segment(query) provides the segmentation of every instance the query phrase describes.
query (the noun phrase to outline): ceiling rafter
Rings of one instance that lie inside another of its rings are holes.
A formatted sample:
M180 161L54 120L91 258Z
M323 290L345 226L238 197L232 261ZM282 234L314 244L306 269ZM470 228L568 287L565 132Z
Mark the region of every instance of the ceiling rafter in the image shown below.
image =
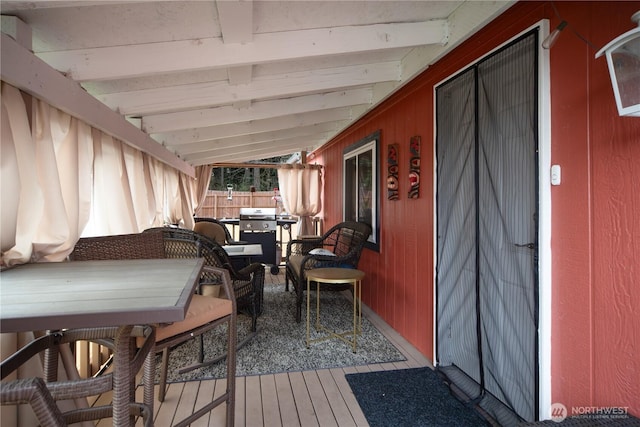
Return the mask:
M189 155L199 153L205 153L211 150L220 148L227 149L260 143L271 143L275 141L318 134L325 134L329 132L335 131L346 124L346 121L335 121L331 122L295 127L277 131L257 133L197 142L179 146L182 155ZM168 145L167 148L171 150L174 146Z
M425 22L397 23L310 29L272 33L254 34L252 43L242 44L225 44L221 37L195 40L186 40L50 52L39 53L39 57L60 71L77 81L120 79L178 72L189 70L232 67L328 56L389 49L408 48L428 44L446 44L449 32L447 20L434 20ZM117 63L112 58L121 58Z
M245 161L256 160L256 154L258 159L268 158L282 155L289 154L295 151L309 151L318 145L326 136L326 134L319 134L314 137L310 136L302 140L298 137L289 139L278 140L271 145L259 144L259 143L237 147L218 150L212 150L208 152L195 155L187 155L183 157L185 161L193 162L194 166L205 164L214 164L218 162L227 162L237 158L237 161Z
M154 139L168 146L176 147L185 144L189 144L202 141L213 140L238 136L263 133L322 123L349 120L355 115L359 115L365 111L365 105L355 110L351 107L344 107L293 114L278 117L214 126L156 134L154 135Z
M304 94L339 90L382 82L399 80L399 63L383 63L381 64L370 64L291 73L275 76L256 78L247 85L233 86L225 82L200 83L194 84L98 95L97 98L105 104L125 115L147 115L179 110L184 110L229 104L242 100L257 100L277 97L291 97Z
M208 108L145 116L142 119L142 129L151 134L186 129L215 126L224 124L244 122L312 111L371 103L372 91L368 88L349 89L332 92L280 99L255 102L249 109L240 111L230 106Z

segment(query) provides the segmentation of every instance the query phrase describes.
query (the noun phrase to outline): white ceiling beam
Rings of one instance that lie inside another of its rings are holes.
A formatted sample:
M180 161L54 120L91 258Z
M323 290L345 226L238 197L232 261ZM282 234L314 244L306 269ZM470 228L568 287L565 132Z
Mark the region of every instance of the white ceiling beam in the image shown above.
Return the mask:
M250 43L253 38L253 1L227 0L225 1L216 1L220 28L222 33L222 38L225 45ZM227 68L229 84L234 85L248 84L251 82L253 65L240 65ZM250 101L235 101L234 107L240 109L247 109L250 105Z
M275 76L267 76L254 79L249 85L232 86L225 82L200 83L164 88L150 89L98 95L98 99L110 107L124 115L146 115L178 110L183 110L228 104L244 100L256 100L277 97L290 97L307 93L341 90L356 86L373 84L386 81L397 81L399 77L399 62L384 62L386 63L360 65L299 72Z
M221 27L222 37L225 44L238 43L248 43L252 41L253 35L253 2L249 0L248 1L232 0L226 0L222 1L216 1L220 27Z
M20 0L15 1L9 0L2 0L2 9L14 11L21 10L46 9L49 8L76 7L85 7L106 5L138 3L145 1L143 0L134 1L128 0L123 1L113 0L91 1L85 0L81 1L75 0L60 1L44 0L32 0L28 1Z
M378 51L385 49L406 48L432 44L445 44L448 37L449 31L446 19L421 22L382 24L312 29L271 33L255 34L251 43L226 45L221 38L213 38L152 43L50 52L43 52L38 55L53 67L67 74L77 81L108 80L171 73L190 70L199 70L294 60L298 61L326 56Z
M274 157L280 155L290 154L299 151L312 151L327 140L328 135L320 135L313 138L309 137L304 140L297 138L286 140L274 141L268 144L265 143L232 148L227 148L210 152L209 154L199 154L192 159L194 165L212 164L218 162L227 162L231 161L238 162Z
M8 16L2 15L1 18L1 25L0 25L2 32L10 36L19 44L26 49L30 51L32 50L32 32L30 27L23 21L19 18L14 16Z
M120 115L110 109L90 95L77 83L65 77L18 44L10 37L3 33L1 39L0 61L2 65L0 72L2 80L61 110L118 139L193 177L195 175L193 166L185 162L127 121Z
M346 125L346 121L340 121L338 122L330 122L319 124L315 124L277 131L252 134L220 139L197 142L190 144L175 146L167 146L167 148L175 150L181 157L198 153L205 153L217 147L223 147L225 149L252 144L263 143L267 144L274 140L305 137L310 135L323 134L330 132L334 132L341 127Z
M255 120L239 123L226 124L215 126L164 133L152 135L155 140L160 142L164 145L178 146L184 144L189 144L197 142L267 132L287 129L335 121L350 120L354 115L350 106L339 108L315 111L265 119Z
M250 108L238 115L238 110L228 106L146 116L142 117L142 129L151 134L194 128L215 126L223 124L244 122L254 120L264 119L325 109L366 104L370 104L372 93L370 88L359 88L350 90L302 96L278 100L259 101L252 104Z
M228 79L230 85L236 85L247 84L251 82L252 78L252 73L253 67L250 65L244 65L246 66L229 67L227 70Z

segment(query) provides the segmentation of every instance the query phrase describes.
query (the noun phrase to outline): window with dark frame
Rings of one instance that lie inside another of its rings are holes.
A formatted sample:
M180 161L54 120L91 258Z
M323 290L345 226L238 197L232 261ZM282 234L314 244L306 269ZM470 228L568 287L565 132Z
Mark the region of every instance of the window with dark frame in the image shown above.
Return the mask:
M359 221L369 224L372 228L372 233L367 242L367 247L379 252L379 172L378 149L380 137L380 130L372 134L346 148L343 153L344 177L343 183L344 191L344 211L343 216L345 221Z

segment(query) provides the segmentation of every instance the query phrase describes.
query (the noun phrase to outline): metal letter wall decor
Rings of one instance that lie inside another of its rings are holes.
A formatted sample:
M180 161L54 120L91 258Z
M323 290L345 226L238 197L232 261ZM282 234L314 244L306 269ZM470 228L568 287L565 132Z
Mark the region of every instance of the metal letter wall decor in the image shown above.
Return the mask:
M387 181L387 194L388 200L399 200L399 167L398 162L399 148L398 144L391 144L388 146L387 163L387 168L388 172Z
M411 199L415 199L419 198L420 180L420 144L421 140L420 136L415 136L410 139L410 163L409 182L410 186L408 196Z

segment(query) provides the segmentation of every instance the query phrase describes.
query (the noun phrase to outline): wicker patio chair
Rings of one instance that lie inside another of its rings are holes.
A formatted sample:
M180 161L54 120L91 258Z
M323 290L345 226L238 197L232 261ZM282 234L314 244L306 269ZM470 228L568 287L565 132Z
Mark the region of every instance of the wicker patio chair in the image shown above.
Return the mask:
M44 426L61 427L66 426L63 416L46 386L43 379L39 378L27 378L7 382L3 382L0 388L0 403L4 405L9 405L30 404L40 425Z
M198 360L196 364L184 368L179 371L184 372L218 362L222 357L227 357L227 391L182 421L177 425L186 425L210 411L217 406L226 402L226 417L228 426L233 426L235 406L235 382L237 335L236 317L237 307L229 272L225 269L205 264L198 286L212 282L222 286L227 298L217 298L194 294L189 305L185 320L167 325L157 325L155 352L163 351L160 375L158 400L164 401L169 357L172 348L195 337L200 337L200 344ZM141 259L174 257L175 253L167 249L164 233L159 229L143 233L85 238L80 239L70 256L71 261L111 259ZM204 349L202 334L220 325L227 324L227 353L212 360L204 360ZM185 250L180 257L189 258ZM195 247L194 242L184 246Z
M290 241L287 246L287 255L285 284L287 291L290 279L296 293L296 321L300 323L304 292L306 288L306 277L305 272L313 268L328 267L357 268L363 248L372 230L369 225L361 222L347 221L338 224L329 229L323 236L316 238L295 239ZM343 286L335 285L328 287L321 285L321 290L344 290L350 288L349 283ZM312 282L312 289L316 289L317 284Z
M75 328L46 334L31 341L3 361L0 368L2 383L0 387L0 404L7 405L30 404L42 426L75 424L79 422L96 420L113 417L113 408L111 404L79 407L62 412L57 406L56 401L85 398L91 396L96 396L113 390L113 384L128 378L128 371L139 372L144 364L145 380L152 377L150 370L152 365L148 356L152 351L155 340L153 329L148 326L137 326L130 332L141 339L139 347L129 362L124 366L117 367L115 372L89 378L80 378L58 381L58 365L59 355L64 346L79 341L88 341L98 343L114 349L114 340L124 338L124 334L119 336L117 327ZM143 418L145 427L153 426L153 386L144 388L144 404L129 401L129 411L131 415ZM6 377L17 371L22 365L40 353L44 353L43 362L43 378L27 378L10 381L4 381Z
M201 231L206 229L206 225L202 224L198 225L198 223L202 223L216 224L221 227L225 235L224 242L222 242L217 239L215 239L218 244L223 245L225 244L230 245L239 245L246 244L249 242L239 240L235 240L224 223L214 218L206 217L194 217L194 230L209 237L207 233ZM202 227L199 231L196 226Z
M229 272L238 310L247 314L252 318L251 332L257 331L257 318L262 313L263 305L263 296L265 269L264 265L260 263L253 263L241 269L236 269L226 252L219 244L202 234L186 229L171 227L161 227L146 230L146 232L161 230L164 238L166 256L172 258L195 257L204 257L206 265L223 268ZM215 277L209 278L205 273L201 286L213 285L217 283Z

